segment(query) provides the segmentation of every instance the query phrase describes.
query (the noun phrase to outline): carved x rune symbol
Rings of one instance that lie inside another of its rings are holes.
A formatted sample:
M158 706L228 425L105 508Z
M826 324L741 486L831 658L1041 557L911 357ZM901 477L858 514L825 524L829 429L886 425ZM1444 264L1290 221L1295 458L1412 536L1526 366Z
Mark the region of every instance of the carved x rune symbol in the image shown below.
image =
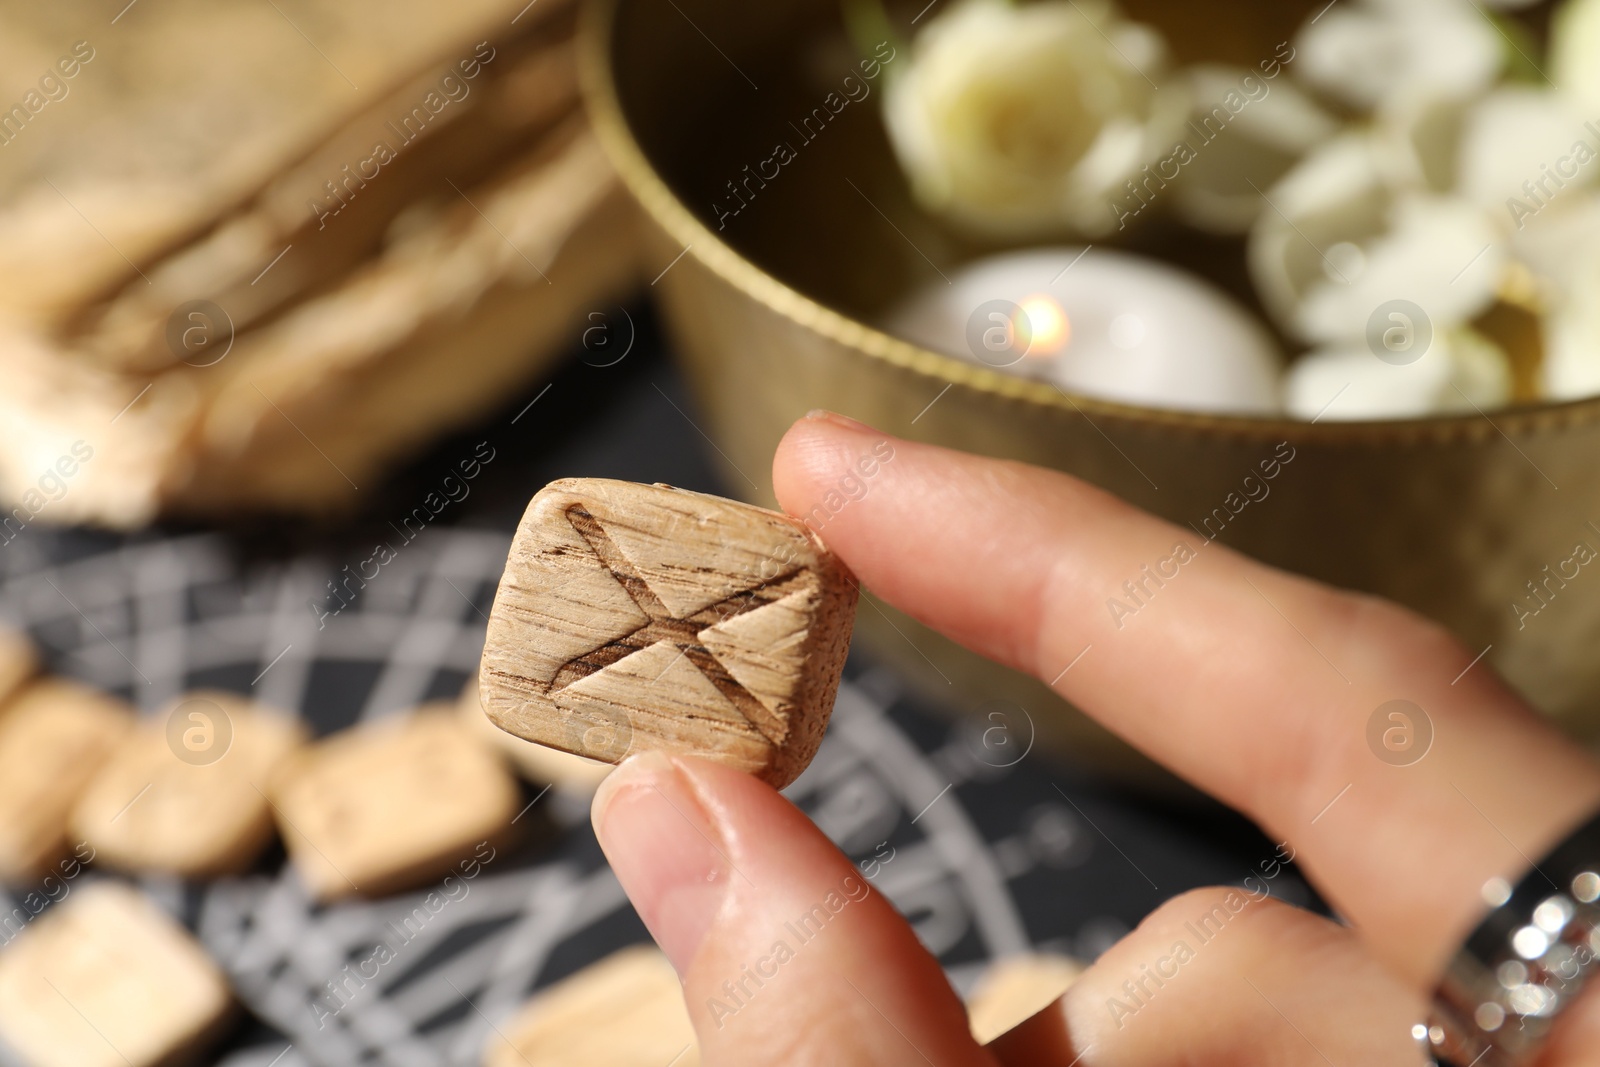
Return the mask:
M663 642L674 645L753 726L775 744L781 744L787 725L743 686L699 640L700 631L775 602L804 586L806 576L797 564L772 579L760 583L687 616L677 617L667 608L592 515L579 505L565 511L570 523L625 590L649 621L643 626L569 662L558 671L547 692L554 693L612 665L634 653Z

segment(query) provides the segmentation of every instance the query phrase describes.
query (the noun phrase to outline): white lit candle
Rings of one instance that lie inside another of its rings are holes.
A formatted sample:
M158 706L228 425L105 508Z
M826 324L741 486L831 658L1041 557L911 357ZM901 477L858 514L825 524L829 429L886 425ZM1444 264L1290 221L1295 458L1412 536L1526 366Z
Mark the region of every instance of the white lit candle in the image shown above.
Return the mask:
M1180 270L1145 257L1101 249L1061 248L1004 254L970 264L946 282L933 282L897 307L885 320L887 332L930 349L1022 376L1054 382L1066 391L1134 405L1205 412L1269 415L1279 413L1282 360L1270 335L1249 313L1220 290Z

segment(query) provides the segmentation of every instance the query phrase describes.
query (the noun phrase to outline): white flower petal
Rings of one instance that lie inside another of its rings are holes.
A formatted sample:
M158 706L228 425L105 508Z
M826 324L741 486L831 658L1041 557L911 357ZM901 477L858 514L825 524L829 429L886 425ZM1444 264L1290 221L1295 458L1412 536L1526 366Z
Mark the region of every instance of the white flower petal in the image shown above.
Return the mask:
M1387 232L1359 246L1363 260L1351 271L1334 260L1327 275L1307 288L1295 321L1301 335L1328 341L1362 336L1375 309L1391 300L1404 299L1419 305L1439 330L1467 321L1494 303L1496 286L1506 255L1501 235L1479 209L1462 201L1430 196L1406 196L1396 202Z
M1371 192L1383 190L1385 182L1372 139L1359 132L1347 132L1320 146L1271 190L1270 197L1275 207L1291 217L1308 217L1340 210L1351 202L1366 200Z
M1501 88L1478 102L1465 115L1460 141L1457 190L1465 197L1494 212L1510 226L1518 220L1507 204L1514 199L1526 210L1536 209L1600 178L1600 132L1588 130L1583 117L1562 95L1538 88L1519 86Z
M1590 190L1561 200L1521 220L1521 226L1511 235L1511 250L1515 259L1530 269L1547 299L1557 301L1569 293L1576 298L1593 299L1596 290L1583 291L1581 286L1588 262L1600 247L1600 194Z
M1193 106L1187 140L1195 157L1182 165L1182 174L1175 187L1175 203L1182 218L1200 228L1223 233L1246 232L1264 207L1259 190L1271 188L1308 149L1334 135L1339 124L1287 78L1265 79L1252 70L1219 65L1202 65L1187 71ZM1227 107L1228 101L1243 101L1236 114Z
M929 205L943 205L952 194L950 177L941 163L937 141L919 83L920 73L912 66L887 81L884 101L885 123L893 147L920 200Z
M1566 0L1557 10L1551 24L1548 67L1550 78L1586 115L1600 114L1600 0Z
M1109 29L1108 36L1115 51L1136 70L1145 74L1157 73L1164 67L1166 60L1166 44L1157 31L1142 24L1122 22Z
M1392 199L1384 181L1371 138L1354 133L1342 135L1314 150L1266 193L1267 210L1262 211L1251 231L1248 249L1250 271L1258 294L1271 315L1286 329L1295 332L1305 294L1331 272L1325 250L1343 243L1357 244L1384 232ZM1305 335L1304 340L1315 341L1321 338Z
M1442 361L1424 361L1402 367L1385 364L1363 347L1314 350L1293 363L1285 378L1285 408L1293 418L1333 421L1410 417L1430 413L1434 397L1448 377Z
M1484 210L1459 198L1394 188L1386 171L1382 137L1353 131L1315 149L1266 194L1270 205L1252 229L1248 251L1252 277L1265 305L1286 330L1311 344L1329 344L1362 338L1369 318L1381 304L1401 298L1419 304L1439 331L1462 324L1492 304L1506 258L1506 237Z
M1600 395L1600 303L1594 296L1600 289L1600 255L1591 245L1584 255L1574 260L1562 280L1563 294L1543 321L1545 347L1541 373L1544 396L1551 400L1567 400Z
M1371 109L1390 96L1420 92L1470 97L1493 82L1504 64L1503 42L1495 28L1481 14L1466 4L1415 2L1361 6L1346 4L1328 9L1320 18L1304 27L1294 42L1299 54L1296 70L1308 83L1358 109Z
M1391 97L1380 105L1374 129L1375 152L1387 181L1394 187L1420 187L1444 195L1456 187L1460 160L1461 132L1473 99L1425 93Z
M1398 366L1380 360L1363 345L1320 349L1303 356L1290 369L1285 380L1285 408L1292 417L1322 421L1406 418L1500 406L1509 399L1511 376L1503 351L1472 331L1462 330L1436 336L1428 352L1413 363Z

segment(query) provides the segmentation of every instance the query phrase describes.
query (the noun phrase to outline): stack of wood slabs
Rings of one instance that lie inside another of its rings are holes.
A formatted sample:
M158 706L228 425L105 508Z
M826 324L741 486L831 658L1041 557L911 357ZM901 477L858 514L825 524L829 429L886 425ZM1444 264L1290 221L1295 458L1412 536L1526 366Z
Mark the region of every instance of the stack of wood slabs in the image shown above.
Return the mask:
M0 541L39 521L134 526L161 514L211 515L250 510L319 511L346 507L394 461L525 387L581 334L586 317L637 283L634 214L587 125L576 85L573 0L421 2L278 0L268 5L163 0L87 25L82 10L0 2L0 69L40 73L41 83L0 104Z

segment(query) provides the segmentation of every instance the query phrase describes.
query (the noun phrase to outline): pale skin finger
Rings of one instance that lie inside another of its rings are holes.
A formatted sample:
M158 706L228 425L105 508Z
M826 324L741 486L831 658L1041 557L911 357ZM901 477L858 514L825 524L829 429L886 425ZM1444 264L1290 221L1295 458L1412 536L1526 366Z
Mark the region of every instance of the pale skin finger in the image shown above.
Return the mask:
M1163 1067L1177 1063L1223 1067L1347 1064L1416 1067L1425 1061L1410 1031L1422 1008L1419 997L1375 961L1352 932L1298 909L1233 888L1208 888L1187 893L1167 902L1101 958L1057 1002L987 1046L1008 1067L1064 1066L1076 1060L1079 1067Z
M940 1067L992 1067L995 1061L970 1038L964 1009L940 968L894 909L812 823L771 787L738 771L691 758L672 758L655 753L631 758L607 778L595 800L593 819L598 837L630 900L681 976L703 1063L710 1067L757 1064L820 1065L936 1064Z
M1592 760L1535 717L1482 664L1462 675L1473 657L1437 627L1382 601L1337 591L1260 565L1062 474L898 440L845 420L812 417L791 428L774 461L775 488L785 508L802 517L824 502L822 535L875 594L979 652L1034 674L1157 760L1251 816L1275 838L1292 840L1307 871L1340 911L1357 925L1378 957L1418 988L1431 988L1445 959L1484 909L1479 890L1492 875L1516 879L1541 852L1600 803L1600 774ZM1375 711L1394 698L1415 701L1433 721L1433 749L1412 767L1385 764L1368 745L1366 728ZM1113 614L1106 604L1149 566L1177 575L1148 585L1136 614ZM1187 544L1189 561L1159 567ZM868 477L864 456L879 457ZM1089 647L1072 671L1060 671Z

